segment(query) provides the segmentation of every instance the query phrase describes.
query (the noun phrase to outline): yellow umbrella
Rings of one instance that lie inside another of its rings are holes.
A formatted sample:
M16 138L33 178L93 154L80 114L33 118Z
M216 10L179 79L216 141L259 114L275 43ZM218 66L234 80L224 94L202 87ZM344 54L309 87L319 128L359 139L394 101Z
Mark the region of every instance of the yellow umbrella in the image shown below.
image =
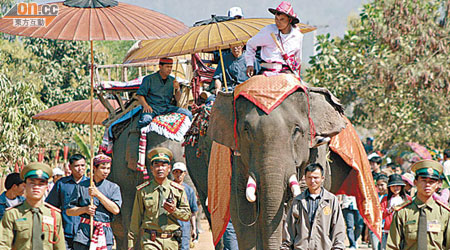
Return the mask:
M207 52L219 50L222 71L224 72L223 64L222 49L230 48L233 45L245 44L249 39L258 33L261 28L274 23L274 18L248 18L244 19L236 19L228 21L210 23L210 24L193 27L186 34L167 39L151 40L141 41L138 48L127 55L123 63L135 63L164 57L177 56L187 54L192 54L202 52ZM317 28L304 24L300 23L297 26L303 34L314 30ZM224 78L225 88L228 90L226 78Z
M261 28L274 23L274 18L249 18L245 19L238 19L227 21L214 23L190 28L189 33L171 38L166 39L150 40L141 41L138 48L128 54L123 63L135 63L165 57L177 56L187 54L192 54L202 52L208 52L230 48L230 45L245 44L250 38L258 33ZM306 33L315 30L315 27L300 23L296 25L302 33Z

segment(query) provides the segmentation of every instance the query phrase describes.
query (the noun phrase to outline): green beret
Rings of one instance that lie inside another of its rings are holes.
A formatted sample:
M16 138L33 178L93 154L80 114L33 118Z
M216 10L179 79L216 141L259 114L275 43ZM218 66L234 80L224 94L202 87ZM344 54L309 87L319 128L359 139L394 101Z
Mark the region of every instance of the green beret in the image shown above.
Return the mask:
M28 178L36 178L48 180L52 175L53 177L53 172L50 166L46 164L38 162L34 162L29 164L24 167L20 174L21 179L25 180Z
M419 176L431 178L439 180L443 172L443 167L439 162L432 160L422 160L413 164L411 168L412 171L415 172L416 176Z
M149 158L151 163L153 163L153 161L165 162L169 163L171 162L173 158L173 154L172 153L169 149L161 147L159 147L151 150L148 154L148 158Z

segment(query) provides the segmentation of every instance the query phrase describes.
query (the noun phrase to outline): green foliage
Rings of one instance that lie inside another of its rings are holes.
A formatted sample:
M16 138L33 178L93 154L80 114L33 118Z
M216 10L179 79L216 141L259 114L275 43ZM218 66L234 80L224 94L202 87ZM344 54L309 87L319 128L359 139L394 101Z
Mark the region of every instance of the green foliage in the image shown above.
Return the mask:
M81 150L81 154L83 154L86 158L86 159L90 160L91 159L91 155L90 148L84 141L81 136L77 133L75 133L74 137L73 137L76 143Z
M88 42L55 40L45 39L25 38L24 42L26 46L34 55L38 57L41 65L41 76L44 83L41 92L41 100L51 106L76 100L88 99L90 92L90 46ZM95 54L94 61L97 63L103 63L103 54Z
M41 83L39 77L34 77L39 74L37 70L39 63L36 57L31 56L31 54L19 41L11 42L0 39L0 99L2 103L0 106L0 161L2 166L12 167L15 162L20 159L31 160L34 153L42 142L40 137L39 128L36 126L31 117L39 111L47 108L40 100L38 94Z
M90 56L90 47L88 42L63 41L27 38L13 39L7 36L3 39L0 38L0 99L2 103L0 110L0 162L2 167L12 168L15 163L23 159L27 162L36 160L39 147L46 148L48 152L62 148L63 144L76 145L76 141L86 141L89 134L89 126L83 125L32 120L32 116L54 105L80 99L88 99L90 88L90 74L89 70ZM94 42L95 63L99 64L110 63L120 63L127 50L125 47L131 42L119 42L115 47L112 43L100 42ZM94 149L100 142L104 127L94 126ZM86 155L84 151L89 152L89 146L82 142L77 149L71 149L71 151L81 152Z
M450 142L450 106L448 95L450 91L450 70L448 70L450 45L450 27L447 20L450 1L386 0L377 0L364 6L360 19L351 21L351 30L342 38L330 39L329 35L318 37L319 54L311 59L311 67L306 71L305 79L314 85L325 86L335 93L347 107L352 107L353 113L351 121L366 128L375 129L378 133L375 146L379 148L388 147L398 142L413 141L432 147L441 148L447 147Z
M94 45L97 48L103 53L104 53L106 57L105 60L107 64L121 64L126 54L131 47L136 41L96 41Z

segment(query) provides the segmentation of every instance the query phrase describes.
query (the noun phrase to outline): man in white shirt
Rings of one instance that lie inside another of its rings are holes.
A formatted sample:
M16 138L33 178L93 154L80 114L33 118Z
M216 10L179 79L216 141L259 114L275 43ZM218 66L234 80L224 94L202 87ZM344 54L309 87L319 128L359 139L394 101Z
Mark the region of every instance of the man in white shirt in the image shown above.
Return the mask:
M275 9L269 8L269 12L275 15L275 24L268 25L262 29L253 37L247 42L247 51L245 55L245 59L247 67L247 74L250 78L254 73L254 64L257 47L261 47L262 70L279 72L292 71L299 72L301 64L303 34L295 26L299 21L290 3L285 1L284 1ZM284 57L271 35L273 33L282 48L285 55ZM287 61L288 57L290 62L289 66Z

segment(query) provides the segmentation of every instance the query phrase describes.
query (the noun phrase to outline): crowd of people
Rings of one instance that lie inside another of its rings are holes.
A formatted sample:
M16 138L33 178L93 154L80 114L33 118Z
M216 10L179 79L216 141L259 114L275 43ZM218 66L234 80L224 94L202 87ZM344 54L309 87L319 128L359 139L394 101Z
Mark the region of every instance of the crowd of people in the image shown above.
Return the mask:
M122 204L122 196L119 186L107 179L111 166L111 158L103 154L93 157L93 186L90 179L86 177L86 158L80 154L74 154L69 159L70 175L60 178L49 165L37 162L27 165L20 173L12 173L7 176L5 183L6 190L0 197L0 249L60 249L113 249L114 239L111 223L116 215L120 213ZM173 159L172 152L165 148L155 148L148 154L154 179L138 186L128 236L130 250L138 243L142 248L152 246L156 249L179 249L189 249L191 239L196 238L197 230L195 220L195 215L198 209L195 191L183 181L187 171L185 164L177 161L172 168L170 163ZM45 195L52 177L59 180L55 182L50 192ZM94 228L92 236L90 230L91 218ZM173 176L174 181L167 179L171 172ZM141 231L145 232L138 238Z
M355 197L343 195L341 197L341 204L347 229L347 234L350 249L354 249L358 248L357 240L361 237L361 240L367 242L371 248L375 250L388 249L407 249L404 241L408 239L415 241L417 228L412 228L415 230L408 233L398 231L398 220L395 216L396 212L404 208L410 207L419 202L423 204L427 201L433 206L442 207L445 215L447 213L450 194L448 178L450 171L450 149L446 149L441 154L434 152L433 156L435 160L427 160L423 161L413 150L407 151L397 152L390 154L385 151L374 151L372 146L373 138L369 136L366 140L365 147L368 154L368 158L379 199L382 213L382 235L380 240L366 227L357 207ZM422 194L421 200L418 198L419 194L419 183L423 181L421 176L427 177L427 183L431 182L431 187L427 187L428 193L432 189L436 191L431 192L431 197L436 203L426 199ZM414 220L407 220L410 222L401 226L404 226L411 224L417 227L418 219ZM445 232L445 228L447 224L439 223L439 227ZM396 242L391 242L393 231ZM428 243L434 246L439 245L432 241ZM427 171L427 175L419 171L421 169ZM412 248L415 249L428 249L426 248ZM440 235L441 239L446 235ZM433 241L437 238L433 236ZM400 246L400 237L402 241ZM396 228L392 229L395 224ZM441 218L446 218L446 215Z

